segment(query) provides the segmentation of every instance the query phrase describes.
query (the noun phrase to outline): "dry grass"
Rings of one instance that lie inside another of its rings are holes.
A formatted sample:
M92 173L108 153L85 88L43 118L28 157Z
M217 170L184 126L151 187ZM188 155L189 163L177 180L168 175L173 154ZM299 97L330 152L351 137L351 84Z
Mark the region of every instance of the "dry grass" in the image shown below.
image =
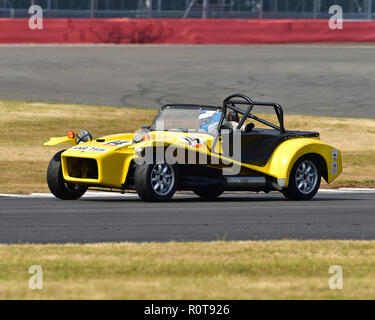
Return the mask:
M64 148L64 145L53 147L45 147L41 145L52 136L65 136L69 130L87 129L97 137L114 133L133 132L142 126L151 123L157 111L141 109L87 106L18 102L0 102L0 193L16 193L47 192L48 188L45 181L46 171L49 160L55 152Z
M286 124L288 128L300 128L298 129L317 131L321 133L321 140L336 147L342 151L343 155L344 170L342 175L338 179L337 184L349 186L356 186L359 181L361 186L375 186L375 119L363 119L341 118L298 116L293 115L287 117Z
M71 105L21 102L8 102L2 101L0 105L0 193L19 193L42 192L48 191L45 180L45 175L48 162L52 155L65 146L49 147L43 147L42 144L52 136L64 136L69 130L86 129L93 133L96 137L108 134L124 132L132 132L142 125L150 124L157 111L155 110ZM344 167L344 172L332 186L375 186L375 120L365 119L352 119L289 115L286 119L286 127L290 129L319 131L323 141L333 145L343 151Z
M0 245L0 299L6 299L375 299L375 247L373 242L367 241L289 241L250 242L170 243L133 243L78 245ZM44 289L32 291L28 288L28 268L32 265L41 265L44 273ZM328 281L331 276L328 272L331 265L340 265L343 269L343 290L329 290Z

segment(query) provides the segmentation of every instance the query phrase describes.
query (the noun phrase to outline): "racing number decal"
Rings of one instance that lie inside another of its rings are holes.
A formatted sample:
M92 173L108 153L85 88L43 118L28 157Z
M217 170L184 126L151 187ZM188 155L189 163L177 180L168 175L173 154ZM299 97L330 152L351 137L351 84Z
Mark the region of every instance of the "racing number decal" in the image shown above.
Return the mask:
M116 146L118 147L123 146L130 144L131 144L131 141L127 140L112 140L114 141L110 141L102 143L103 145Z
M85 146L75 146L70 149L83 152L88 151L94 152L98 152L102 153L107 151L110 149L102 148L93 147Z

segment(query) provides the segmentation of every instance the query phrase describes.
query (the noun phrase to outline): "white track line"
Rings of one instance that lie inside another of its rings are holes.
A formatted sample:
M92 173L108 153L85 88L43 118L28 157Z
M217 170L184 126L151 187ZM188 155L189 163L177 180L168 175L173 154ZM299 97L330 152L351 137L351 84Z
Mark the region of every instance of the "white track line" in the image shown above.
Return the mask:
M375 193L375 188L340 188L338 189L319 189L319 193L323 193L333 194L331 193L340 194L345 194L362 193L367 194L371 193ZM129 193L123 194L107 192L88 192L81 198L121 198L127 197L134 198L138 198L138 195L135 193ZM0 197L7 198L55 198L51 193L33 193L31 194L0 194ZM180 195L187 195L185 194L177 194Z
M123 194L107 192L87 192L81 197L84 198L113 198L132 197L136 198L139 196L135 193L131 193ZM50 193L34 193L26 195L22 194L0 194L0 197L13 198L54 198L54 196Z
M375 193L375 188L341 188L337 189L321 189L320 188L319 193Z

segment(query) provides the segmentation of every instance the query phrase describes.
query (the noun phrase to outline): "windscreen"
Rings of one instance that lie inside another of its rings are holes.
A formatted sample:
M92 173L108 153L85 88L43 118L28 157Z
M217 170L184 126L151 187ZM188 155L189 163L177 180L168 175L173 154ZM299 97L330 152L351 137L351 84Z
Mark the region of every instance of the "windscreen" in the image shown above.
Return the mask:
M191 131L213 133L217 131L217 127L219 123L222 113L221 109L203 108L205 107L197 108L180 108L168 107L161 110L151 130L162 131Z

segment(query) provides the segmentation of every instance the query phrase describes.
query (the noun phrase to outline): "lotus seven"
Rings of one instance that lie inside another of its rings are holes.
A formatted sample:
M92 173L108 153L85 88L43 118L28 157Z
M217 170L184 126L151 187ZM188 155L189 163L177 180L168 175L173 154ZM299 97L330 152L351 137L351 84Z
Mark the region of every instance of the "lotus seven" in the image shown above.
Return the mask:
M44 144L50 146L68 142L74 146L54 154L47 171L47 182L52 193L58 198L66 200L79 199L88 189L124 192L135 190L143 201L166 201L171 199L177 190L190 190L203 199L215 199L226 191L237 191L262 192L279 191L289 200L309 200L318 192L322 177L329 184L342 172L342 158L339 150L320 141L319 133L315 132L285 130L283 111L278 103L257 102L242 94L235 94L226 98L221 106L182 104L171 104L163 106L155 118L151 126L146 126L134 133L121 133L93 139L91 134L85 130L80 130L77 134L71 130L66 137L54 137ZM264 108L274 111L275 121L271 121L266 117L254 112L254 108Z

